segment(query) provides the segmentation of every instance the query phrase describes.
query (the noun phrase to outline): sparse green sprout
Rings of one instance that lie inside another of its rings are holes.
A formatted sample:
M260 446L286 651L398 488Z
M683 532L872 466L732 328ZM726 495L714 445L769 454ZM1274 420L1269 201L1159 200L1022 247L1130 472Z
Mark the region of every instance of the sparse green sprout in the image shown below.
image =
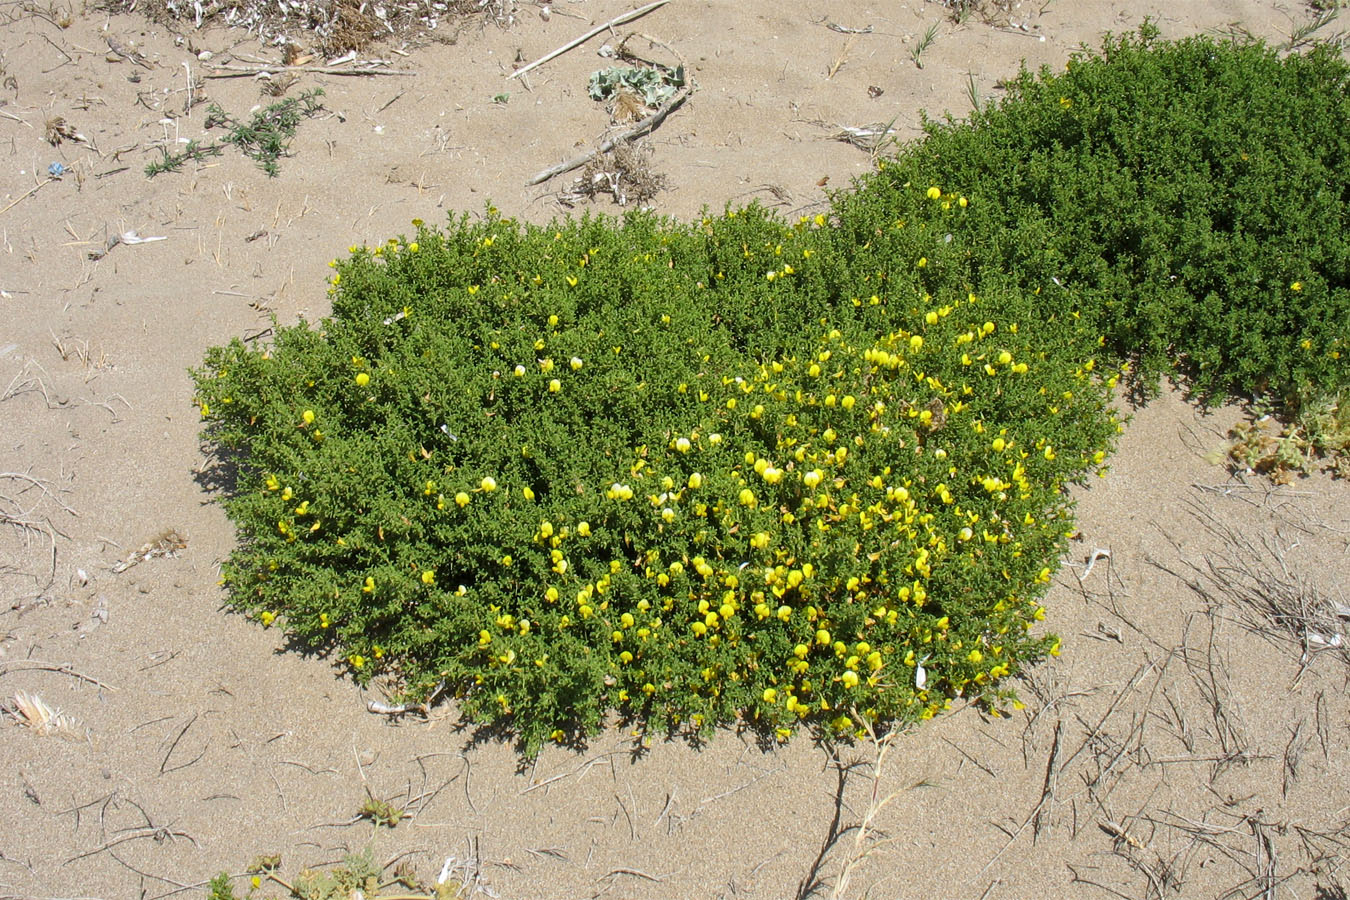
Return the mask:
M377 826L394 828L405 814L405 810L385 801L380 800L373 796L368 796L359 809L358 815L371 821Z
M207 900L239 900L234 892L230 875L226 872L220 872L209 881L208 888Z
M915 45L911 51L911 56L916 67L923 69L922 55L935 41L938 34L939 26L936 21L928 27L923 36Z

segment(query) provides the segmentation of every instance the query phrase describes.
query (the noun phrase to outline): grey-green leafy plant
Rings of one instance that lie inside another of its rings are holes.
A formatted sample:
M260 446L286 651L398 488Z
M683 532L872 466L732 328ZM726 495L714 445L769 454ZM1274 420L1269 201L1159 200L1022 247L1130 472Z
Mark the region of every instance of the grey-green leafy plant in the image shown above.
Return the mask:
M222 154L224 145L232 145L259 164L270 178L279 175L278 159L285 155L301 121L316 115L324 109L320 99L324 93L321 88L315 88L295 97L278 101L257 112L246 122L239 122L214 103L209 106L205 122L205 128L227 127L229 131L219 140L206 144L190 141L181 152L173 153L162 147L163 158L147 165L145 170L147 177L178 170L187 162Z

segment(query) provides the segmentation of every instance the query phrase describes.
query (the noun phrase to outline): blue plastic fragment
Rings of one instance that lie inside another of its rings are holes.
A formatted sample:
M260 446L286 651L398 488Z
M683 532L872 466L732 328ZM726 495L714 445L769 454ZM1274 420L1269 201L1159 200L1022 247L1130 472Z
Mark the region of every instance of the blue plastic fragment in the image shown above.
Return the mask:
M60 178L66 171L66 167L60 162L54 162L49 165L47 172L52 178Z

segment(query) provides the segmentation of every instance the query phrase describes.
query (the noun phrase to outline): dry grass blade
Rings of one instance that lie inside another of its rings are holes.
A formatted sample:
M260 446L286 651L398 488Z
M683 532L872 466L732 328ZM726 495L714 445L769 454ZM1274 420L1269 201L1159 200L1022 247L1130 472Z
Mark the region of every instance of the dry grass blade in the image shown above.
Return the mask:
M1190 587L1214 606L1235 603L1252 631L1267 637L1285 636L1299 646L1305 667L1317 655L1330 651L1350 665L1350 637L1346 633L1344 620L1350 617L1350 608L1325 596L1311 580L1290 568L1286 557L1296 544L1287 543L1279 532L1256 539L1223 521L1209 509L1193 501L1190 509L1203 528L1221 542L1224 548L1219 554L1206 556L1201 563L1187 562L1192 575L1183 577Z
M48 704L39 695L18 691L13 698L14 709L10 712L20 724L30 728L38 735L54 735L69 739L87 739L87 733L81 728L76 720Z

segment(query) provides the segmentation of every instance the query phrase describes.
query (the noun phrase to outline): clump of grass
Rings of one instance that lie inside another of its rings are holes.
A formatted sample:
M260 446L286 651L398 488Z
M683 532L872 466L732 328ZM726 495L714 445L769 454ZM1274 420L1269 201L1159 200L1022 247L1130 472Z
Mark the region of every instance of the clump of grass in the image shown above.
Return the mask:
M938 23L934 22L926 29L924 34L915 44L911 51L911 57L917 68L923 69L922 54L934 43L938 35L939 29Z

